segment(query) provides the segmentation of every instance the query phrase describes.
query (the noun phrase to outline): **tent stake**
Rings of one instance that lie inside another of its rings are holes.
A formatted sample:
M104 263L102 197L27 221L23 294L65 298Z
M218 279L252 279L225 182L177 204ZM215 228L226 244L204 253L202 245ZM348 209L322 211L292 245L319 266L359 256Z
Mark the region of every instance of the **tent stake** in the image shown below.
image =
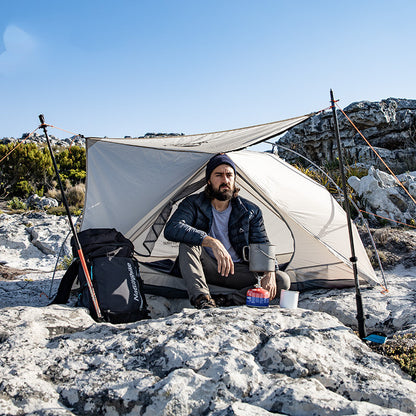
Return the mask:
M351 252L351 256L350 260L352 264L356 291L357 318L359 335L361 339L366 337L365 319L362 299L357 267L357 259L355 252L351 222L350 208L349 204L344 167L343 156L339 132L339 128L334 98L332 88L330 94L332 110L334 122L334 130L338 148L339 160L339 167L341 175L343 192L344 206L346 213Z
M73 234L77 249L78 254L84 273L86 277L87 284L94 307L99 321L103 319L92 282L90 276L83 253L82 248L80 243L74 226L69 208L61 180L59 171L56 162L52 149L47 131L43 113L39 117L41 124L40 126L43 130L45 134L49 151L50 153L54 168L60 188L62 196L62 200L65 207L71 229Z

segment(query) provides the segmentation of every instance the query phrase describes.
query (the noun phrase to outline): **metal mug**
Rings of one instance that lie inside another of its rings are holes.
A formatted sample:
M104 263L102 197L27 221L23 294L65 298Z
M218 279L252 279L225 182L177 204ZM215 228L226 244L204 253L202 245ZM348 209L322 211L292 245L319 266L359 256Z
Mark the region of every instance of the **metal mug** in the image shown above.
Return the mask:
M270 272L275 271L275 246L271 244L267 243L254 243L243 247L243 260L249 262L249 270L253 272Z

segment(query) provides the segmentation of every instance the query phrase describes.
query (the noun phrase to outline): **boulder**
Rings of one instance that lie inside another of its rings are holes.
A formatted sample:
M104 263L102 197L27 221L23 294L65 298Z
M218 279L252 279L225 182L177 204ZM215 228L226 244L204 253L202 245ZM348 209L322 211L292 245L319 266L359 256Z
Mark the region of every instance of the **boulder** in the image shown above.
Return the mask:
M394 220L393 225L397 225L397 222L413 224L416 218L416 205L403 188L392 175L374 168L370 167L368 174L360 179L354 176L348 178L348 183L358 195L361 205L365 211L375 214L381 217ZM412 196L416 193L416 172L409 172L397 176L397 178Z
M53 198L44 197L40 197L36 194L30 195L26 202L27 207L31 208L40 209L47 209L51 207L57 207L59 204L57 200Z
M12 215L0 214L0 258L7 261L7 266L18 268L35 268L39 270L53 270L59 254L60 261L65 256L71 256L71 248L69 242L69 238L70 228L66 217L49 215L42 211L36 212L29 211L23 214L16 214ZM75 216L73 220L75 224L77 219Z

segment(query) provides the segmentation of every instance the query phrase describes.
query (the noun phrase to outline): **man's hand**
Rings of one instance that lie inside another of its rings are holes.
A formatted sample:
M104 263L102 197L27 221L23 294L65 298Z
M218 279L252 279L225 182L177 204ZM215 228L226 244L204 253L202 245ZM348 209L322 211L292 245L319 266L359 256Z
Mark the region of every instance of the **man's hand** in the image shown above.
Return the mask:
M227 278L229 274L234 274L234 264L232 259L230 255L223 245L220 241L209 236L206 236L202 242L202 246L211 248L215 257L217 261L218 267L218 273Z
M274 299L277 293L277 289L275 272L266 272L263 277L261 281L261 287L266 290L269 291L270 295L270 300Z

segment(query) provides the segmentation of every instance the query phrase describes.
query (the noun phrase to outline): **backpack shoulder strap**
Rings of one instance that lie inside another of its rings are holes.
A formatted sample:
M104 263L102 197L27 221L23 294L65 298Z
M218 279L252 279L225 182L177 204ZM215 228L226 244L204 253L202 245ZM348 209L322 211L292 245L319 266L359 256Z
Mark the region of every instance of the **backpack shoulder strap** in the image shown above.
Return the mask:
M71 289L74 282L78 274L79 266L79 259L74 260L66 271L62 279L58 288L56 296L50 304L66 304L69 298Z

